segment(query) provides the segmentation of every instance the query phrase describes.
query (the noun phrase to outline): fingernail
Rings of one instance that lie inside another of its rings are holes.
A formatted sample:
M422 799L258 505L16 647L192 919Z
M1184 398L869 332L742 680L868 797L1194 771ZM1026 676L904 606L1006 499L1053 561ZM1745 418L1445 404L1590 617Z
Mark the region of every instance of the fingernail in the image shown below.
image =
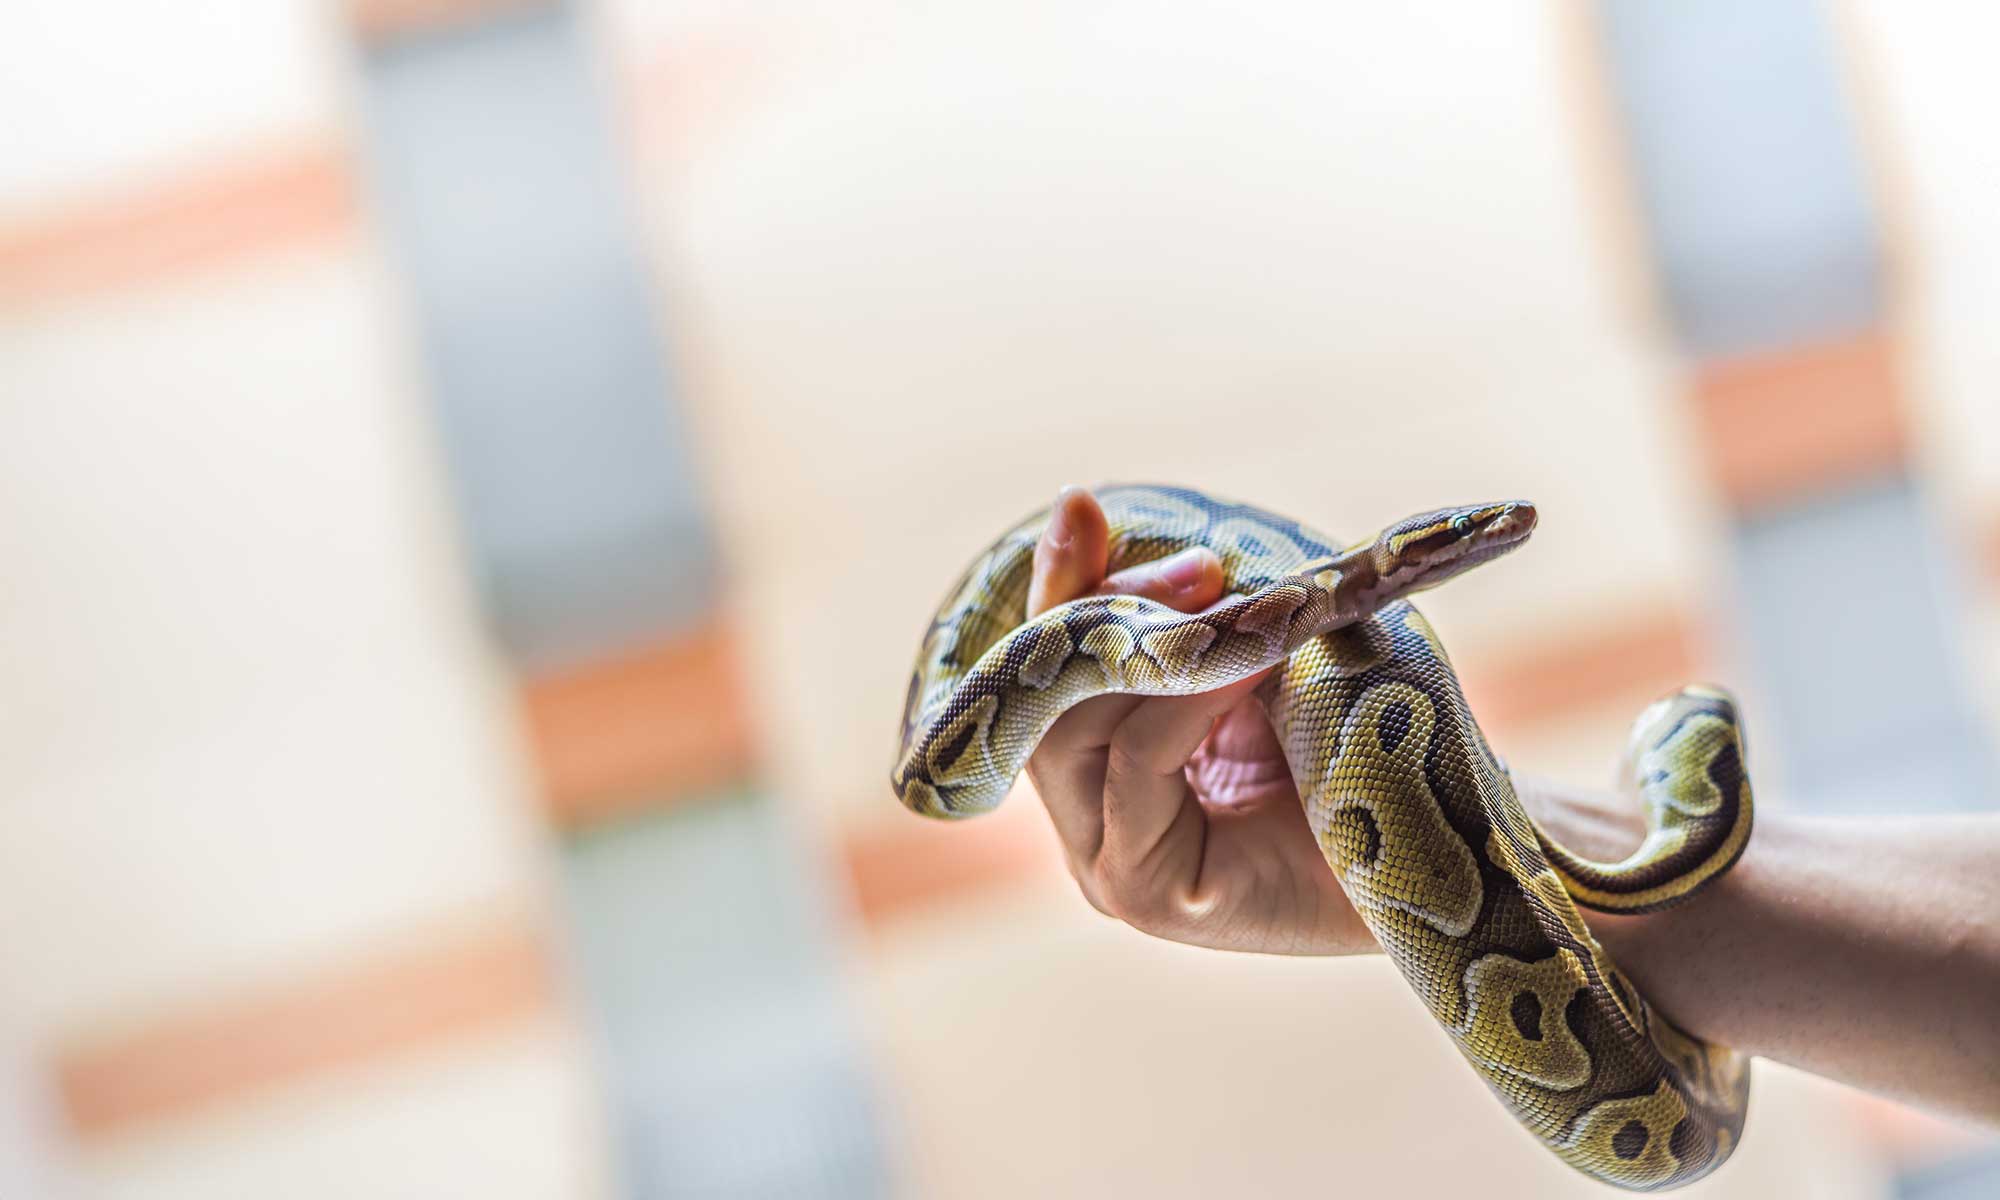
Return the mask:
M1157 578L1177 595L1189 592L1201 584L1206 573L1207 554L1201 547L1191 547L1160 561Z
M1066 485L1059 490L1052 512L1050 523L1044 532L1044 537L1053 550L1067 550L1074 541L1075 533L1068 518L1069 500L1080 489L1074 485Z

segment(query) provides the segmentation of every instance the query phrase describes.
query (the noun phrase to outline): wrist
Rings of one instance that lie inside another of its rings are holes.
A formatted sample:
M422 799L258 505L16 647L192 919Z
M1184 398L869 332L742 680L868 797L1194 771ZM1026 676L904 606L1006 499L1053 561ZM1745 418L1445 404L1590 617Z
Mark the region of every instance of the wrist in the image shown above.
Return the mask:
M1694 896L1668 909L1637 915L1605 913L1578 906L1586 924L1618 966L1657 1010L1688 1033L1741 1047L1744 1032L1735 1012L1737 989L1716 964L1732 950L1725 944L1756 924L1748 915L1757 905L1774 839L1783 839L1782 823L1762 814L1740 861ZM1628 796L1561 787L1531 780L1520 788L1524 807L1552 840L1586 857L1610 863L1624 858L1643 842L1646 828L1638 804Z

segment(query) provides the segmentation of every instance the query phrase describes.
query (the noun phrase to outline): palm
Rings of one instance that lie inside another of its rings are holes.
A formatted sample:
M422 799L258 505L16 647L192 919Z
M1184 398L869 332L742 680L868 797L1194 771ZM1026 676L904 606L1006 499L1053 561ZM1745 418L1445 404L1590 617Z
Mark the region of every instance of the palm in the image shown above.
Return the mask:
M1208 944L1279 953L1340 953L1365 948L1371 941L1318 850L1283 752L1264 712L1255 700L1245 700L1220 718L1186 767L1186 775L1207 820L1201 875L1203 891L1212 903Z
M1210 947L1278 953L1353 953L1375 945L1322 858L1282 750L1247 680L1202 696L1162 697L1100 696L1076 705L1050 728L1028 766L1085 895L1097 908L1159 936ZM1025 615L1034 616L1071 599L1094 592L1139 595L1191 613L1219 600L1224 589L1223 565L1211 550L1191 550L1107 576L1109 530L1101 509L1087 491L1064 489L1037 544Z

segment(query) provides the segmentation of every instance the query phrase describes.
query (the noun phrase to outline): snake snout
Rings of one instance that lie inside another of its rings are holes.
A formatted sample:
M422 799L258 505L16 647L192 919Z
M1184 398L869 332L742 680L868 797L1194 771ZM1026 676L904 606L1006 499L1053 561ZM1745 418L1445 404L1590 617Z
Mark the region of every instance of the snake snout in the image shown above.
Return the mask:
M1490 537L1510 544L1522 540L1532 532L1538 522L1538 511L1531 501L1518 500L1506 503L1500 514L1487 523L1485 531Z

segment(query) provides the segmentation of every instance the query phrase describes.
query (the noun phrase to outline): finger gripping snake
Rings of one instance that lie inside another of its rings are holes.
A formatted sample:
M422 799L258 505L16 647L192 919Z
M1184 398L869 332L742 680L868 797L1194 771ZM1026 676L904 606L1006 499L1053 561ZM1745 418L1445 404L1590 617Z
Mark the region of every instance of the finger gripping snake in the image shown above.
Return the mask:
M1752 804L1735 704L1724 691L1692 685L1651 705L1633 725L1629 767L1650 831L1640 849L1619 863L1592 862L1557 845L1533 824L1474 720L1440 642L1406 597L1512 550L1533 531L1535 510L1523 502L1460 506L1409 517L1362 544L1344 545L1280 516L1185 488L1122 485L1097 492L1111 530L1111 572L1201 545L1220 556L1230 600L1193 616L1132 595L1075 599L1023 622L1034 548L1048 513L1024 520L981 555L945 598L924 637L907 697L892 784L905 806L930 817L967 817L997 806L1047 728L1072 705L1098 694L1178 695L1210 690L1276 665L1257 693L1279 737L1320 848L1356 910L1434 1018L1521 1125L1567 1163L1603 1181L1643 1191L1676 1187L1713 1171L1738 1142L1748 1097L1748 1058L1680 1030L1648 1004L1599 946L1577 908L1640 914L1680 903L1733 866L1751 831Z

